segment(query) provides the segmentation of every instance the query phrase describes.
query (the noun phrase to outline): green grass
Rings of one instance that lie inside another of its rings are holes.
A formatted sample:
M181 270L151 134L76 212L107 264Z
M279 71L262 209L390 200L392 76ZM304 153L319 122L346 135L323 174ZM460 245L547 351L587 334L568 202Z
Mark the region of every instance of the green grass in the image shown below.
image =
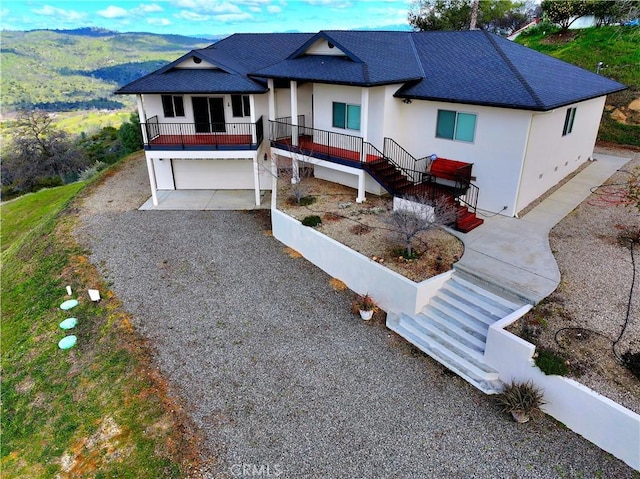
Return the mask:
M539 51L589 70L595 72L598 62L604 62L600 74L625 84L630 89L608 96L607 103L618 108L627 106L631 100L640 96L640 28L613 26L582 29L569 32L563 39L557 35L544 34L538 28L534 34L517 37L517 42ZM610 118L610 113L604 112L597 140L626 145L640 146L640 126L623 124Z
M2 209L3 239L1 290L2 438L0 457L3 478L51 478L63 472L61 458L69 456L71 468L61 477L112 477L135 478L180 477L180 463L174 458L181 439L174 418L163 404L163 386L145 367L148 363L148 353L136 338L128 319L88 261L86 252L74 241L72 232L75 219L64 209L84 185L79 183L27 195L4 205ZM65 299L67 283L71 285L81 304L72 310L79 323L72 333L78 336L78 344L68 351L59 350L56 343L66 334L56 325L68 315L58 305ZM91 303L86 296L86 288L101 289L103 300L99 303Z
M518 37L517 42L534 49L589 70L595 72L598 62L602 61L605 65L600 73L633 88L640 88L640 50L638 46L640 42L640 29L616 26L575 30L576 36L570 41L549 42L549 35L538 34Z
M84 188L85 183L77 182L64 186L42 190L38 192L25 195L19 199L7 202L1 205L2 225L0 232L0 245L3 253L11 246L14 250L22 245L25 240L44 223L48 222L55 217L77 192Z
M568 374L569 370L564 358L552 351L542 348L536 348L537 355L534 359L536 366L541 369L544 374L549 375L559 375L563 376Z
M636 125L632 125L622 124L610 118L605 113L603 116L598 133L598 140L610 142L625 145L631 145L640 146L640 126Z
M109 126L118 129L124 122L128 121L132 111L108 111L90 110L88 111L79 111L59 113L54 123L56 127L71 134L79 135L84 132L88 134Z

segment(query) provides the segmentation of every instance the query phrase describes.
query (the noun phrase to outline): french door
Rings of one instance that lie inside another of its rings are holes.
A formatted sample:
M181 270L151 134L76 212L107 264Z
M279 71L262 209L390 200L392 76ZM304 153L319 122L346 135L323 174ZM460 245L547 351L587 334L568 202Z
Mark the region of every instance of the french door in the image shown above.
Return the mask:
M194 115L195 129L197 133L226 132L225 124L224 99L219 97L192 97L192 102Z

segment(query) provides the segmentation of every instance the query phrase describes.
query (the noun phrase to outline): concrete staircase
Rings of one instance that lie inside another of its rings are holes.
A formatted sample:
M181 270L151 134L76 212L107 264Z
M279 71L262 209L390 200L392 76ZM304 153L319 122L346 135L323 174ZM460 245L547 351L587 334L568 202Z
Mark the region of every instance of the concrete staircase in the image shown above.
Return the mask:
M483 356L489 326L521 307L522 305L493 293L476 284L471 277L455 272L421 312L415 315L391 313L387 315L387 326L427 354L487 394L499 393L503 388L497 372L483 362Z

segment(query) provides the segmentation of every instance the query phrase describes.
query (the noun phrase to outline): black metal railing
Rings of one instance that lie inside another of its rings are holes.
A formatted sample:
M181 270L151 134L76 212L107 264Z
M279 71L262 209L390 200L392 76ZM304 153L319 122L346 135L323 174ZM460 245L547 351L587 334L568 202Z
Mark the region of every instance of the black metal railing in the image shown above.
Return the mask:
M157 115L148 119L146 123L140 123L146 134L145 149L185 149L250 150L257 149L264 139L264 133L263 118L261 117L254 123L159 123Z
M302 124L292 125L289 118L281 120L270 121L270 139L273 147L334 162L342 163L346 162L351 163L355 162L359 163L365 159L364 152L364 140L360 137L307 127Z
M457 198L459 202L468 208L471 212L476 213L477 209L477 204L479 192L479 188L474 184L470 182L467 182L465 192Z
M349 165L358 165L366 170L391 194L397 196L410 196L433 202L445 194L476 212L478 188L470 182L472 164L465 164L451 170L448 176L440 177L428 173L433 159L429 156L417 159L391 138L384 138L384 147L382 152L360 137L306 127L304 116L299 115L297 125L292 125L290 117L280 118L274 121L269 121L271 146L312 157ZM442 180L448 180L443 185Z
M383 152L385 157L391 160L401 172L411 179L415 183L422 182L423 176L428 170L428 164L425 163L423 167L422 165L423 161L417 159L391 138L385 137L384 140ZM422 168L419 167L420 164Z

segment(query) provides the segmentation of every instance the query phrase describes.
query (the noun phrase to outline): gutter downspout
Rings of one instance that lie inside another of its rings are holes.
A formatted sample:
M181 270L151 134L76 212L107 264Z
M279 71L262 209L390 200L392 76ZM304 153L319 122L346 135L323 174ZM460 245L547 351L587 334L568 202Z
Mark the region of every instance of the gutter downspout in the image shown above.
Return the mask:
M518 218L517 214L519 210L519 201L524 170L527 157L530 139L533 119L534 113L532 113L529 119L529 124L527 132L524 151L519 175L516 193L515 198L514 212L513 217Z

